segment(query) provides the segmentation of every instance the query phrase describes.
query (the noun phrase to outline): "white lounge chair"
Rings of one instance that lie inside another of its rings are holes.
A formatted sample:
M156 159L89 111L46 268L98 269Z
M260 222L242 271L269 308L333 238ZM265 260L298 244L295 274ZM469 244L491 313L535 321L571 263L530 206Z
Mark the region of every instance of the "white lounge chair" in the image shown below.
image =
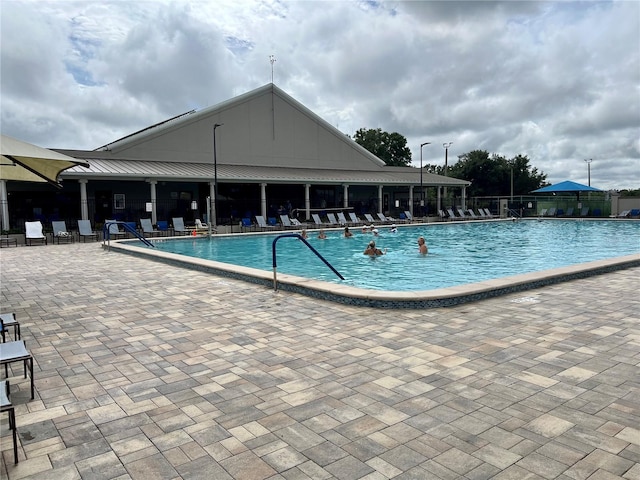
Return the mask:
M358 225L363 223L362 220L360 220L354 212L350 212L348 213L352 224L354 225Z
M371 214L367 213L365 213L364 216L367 221L371 224L374 224L375 222L375 221Z
M329 221L330 225L336 226L339 225L338 221L334 213L327 213L327 217Z
M264 218L264 216L260 215L256 215L255 218L259 228L266 230L275 228L275 226L268 225Z
M337 214L337 218L339 222L342 226L346 226L348 223L348 222L343 212L338 212Z
M312 219L313 219L315 224L317 225L324 226L328 225L321 221L319 214L312 214Z
M35 221L31 222L25 222L25 243L28 245L32 245L33 240L37 241L44 242L45 246L48 242L46 237L43 233L43 227L41 221Z
M413 222L414 219L413 216L409 210L405 210L404 213L406 217L409 222Z

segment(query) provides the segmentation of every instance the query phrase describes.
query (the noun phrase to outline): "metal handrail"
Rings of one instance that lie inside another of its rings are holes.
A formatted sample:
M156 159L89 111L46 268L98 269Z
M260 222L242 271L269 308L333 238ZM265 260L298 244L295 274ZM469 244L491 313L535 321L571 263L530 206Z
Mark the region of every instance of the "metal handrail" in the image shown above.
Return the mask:
M297 238L307 245L312 252L319 258L342 280L344 280L344 278L322 255L310 244L299 234L291 233L289 234L285 234L279 235L273 240L272 245L272 260L274 277L273 278L274 286L274 290L277 290L277 270L276 249L276 245L278 240L289 237L292 238Z
M105 222L103 229L103 245L106 239L107 243L108 241L107 248L111 247L110 246L110 236L109 227L112 225L123 225L124 229L132 234L146 245L150 247L155 248L155 246L146 238L142 235L135 229L126 222L120 221L113 221L111 222Z

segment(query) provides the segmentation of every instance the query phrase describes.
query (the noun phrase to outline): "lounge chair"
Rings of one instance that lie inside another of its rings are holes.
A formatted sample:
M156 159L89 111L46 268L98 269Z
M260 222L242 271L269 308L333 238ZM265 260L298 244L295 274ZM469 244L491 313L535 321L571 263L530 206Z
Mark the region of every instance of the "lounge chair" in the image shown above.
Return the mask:
M484 211L488 219L493 218L493 215L488 208L484 208Z
M105 225L108 225L108 234L109 238L115 238L126 237L127 235L125 231L121 231L118 224L117 224L115 219L105 219Z
M359 225L363 223L362 220L360 220L354 212L350 212L348 213L351 223L354 225Z
M546 216L547 212L548 209L545 208L540 211L539 216L543 217Z
M405 212L404 210L404 214L409 222L413 222L414 219L410 211L406 210Z
M479 216L474 213L473 209L467 209L468 213L472 220L473 219L479 219Z
M272 226L267 224L264 218L264 216L258 215L256 215L255 218L259 228L266 230L268 229L275 228Z
M466 214L464 210L462 208L458 208L457 211L461 218L466 220L471 218L470 216Z
M378 212L377 215L380 221L384 224L392 223L396 220L386 217L382 212Z
M8 380L2 380L0 383L0 412L8 412L8 419L9 429L12 430L13 449L14 457L14 464L18 464L18 458L17 435L16 428L15 409L10 399L10 385Z
M447 219L447 213L443 210L438 210L438 214L441 220L444 221Z
M70 243L74 242L74 237L67 230L65 221L52 221L52 231L53 229L52 237L54 244L57 238L59 245L61 240Z
M278 227L278 223L275 217L268 217L267 220L267 225L269 225L271 227Z
M281 225L282 223L283 228L288 229L294 229L298 226L294 226L291 220L288 215L284 214L285 215L280 215Z
M625 210L616 215L617 218L625 218L629 217L631 210Z
M337 214L337 218L340 224L340 225L345 226L349 223L348 222L343 212L338 212Z
M458 218L455 214L453 210L454 209L448 209L446 210L448 214L450 220L454 220Z
M163 233L159 230L154 229L150 218L141 218L140 220L140 224L144 236L155 236L160 235Z
M583 217L587 216L589 212L589 207L583 207L580 212L580 216Z
M98 233L92 230L90 220L78 220L78 232L79 238L82 238L85 243L87 237L91 238L95 238L96 242L98 239Z
M640 216L640 209L632 209L629 214L630 217L635 218L636 218Z
M157 227L158 229L161 233L161 235L165 233L162 232L167 232L167 235L169 230L168 221L159 221L161 220L157 221Z
M201 232L208 231L210 227L209 223L203 222L200 219L196 218L194 222L195 222L195 229L197 232ZM216 229L211 226L212 232L215 232Z
M5 376L8 377L9 375L8 367L10 363L22 362L24 366L24 377L27 378L27 370L29 371L31 384L31 399L35 399L35 385L33 373L33 357L30 352L26 349L26 344L24 340L15 341L0 343L0 365L5 365Z
M173 219L172 217L172 222L174 234L183 235L190 235L191 231L185 227L184 220L182 217L174 217Z
M2 337L2 342L6 342L6 334L9 330L9 328L13 328L14 340L19 340L21 337L20 325L16 318L15 313L4 313L0 315L0 334Z
M572 217L574 214L574 209L573 207L569 207L564 215L564 216L568 217Z
M312 219L313 219L315 224L317 225L324 226L328 225L321 221L319 214L312 214Z
M334 213L327 213L327 218L331 226L338 226L339 224L337 219Z
M557 216L556 215L556 208L554 207L552 207L548 209L546 216L553 217Z
M371 224L374 224L375 221L371 214L367 213L365 213L364 216L367 221Z
M241 223L240 225L242 229L247 229L252 230L253 228L253 224L250 217L245 217L241 219Z
M33 240L43 242L47 246L47 237L43 233L43 227L41 221L35 221L31 222L25 222L25 243L28 245L32 245Z

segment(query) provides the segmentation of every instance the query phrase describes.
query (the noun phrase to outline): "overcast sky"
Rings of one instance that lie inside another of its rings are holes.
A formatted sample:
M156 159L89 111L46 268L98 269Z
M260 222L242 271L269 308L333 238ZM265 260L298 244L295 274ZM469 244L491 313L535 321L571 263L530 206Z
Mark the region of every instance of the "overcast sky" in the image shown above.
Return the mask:
M25 1L1 0L1 131L16 138L50 148L93 149L188 110L206 108L271 82L273 54L273 83L350 136L360 128L380 128L406 136L416 166L420 165L420 143L433 142L423 148L423 163L444 164L444 142L452 142L448 160L453 164L459 155L478 148L509 157L522 153L554 183L568 179L587 184L588 168L585 159L591 159L591 185L602 189L640 188L640 1L539 2L429 1L293 1L261 0L161 1Z

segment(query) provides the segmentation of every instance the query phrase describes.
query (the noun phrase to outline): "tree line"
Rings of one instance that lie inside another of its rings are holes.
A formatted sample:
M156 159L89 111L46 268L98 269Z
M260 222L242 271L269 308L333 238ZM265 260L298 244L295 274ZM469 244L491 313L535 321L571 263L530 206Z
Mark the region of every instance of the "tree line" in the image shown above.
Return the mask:
M548 185L546 174L531 165L528 156L519 154L511 158L482 150L475 150L458 156L456 162L449 165L446 172L444 165L424 164L423 168L429 173L448 176L471 181L471 185L467 190L467 195L472 197L485 196L502 196L511 194L512 177L513 179L513 195L525 195L538 188ZM411 152L407 145L407 141L404 136L396 132L390 133L377 129L367 129L361 128L355 133L353 140L390 166L411 166Z

